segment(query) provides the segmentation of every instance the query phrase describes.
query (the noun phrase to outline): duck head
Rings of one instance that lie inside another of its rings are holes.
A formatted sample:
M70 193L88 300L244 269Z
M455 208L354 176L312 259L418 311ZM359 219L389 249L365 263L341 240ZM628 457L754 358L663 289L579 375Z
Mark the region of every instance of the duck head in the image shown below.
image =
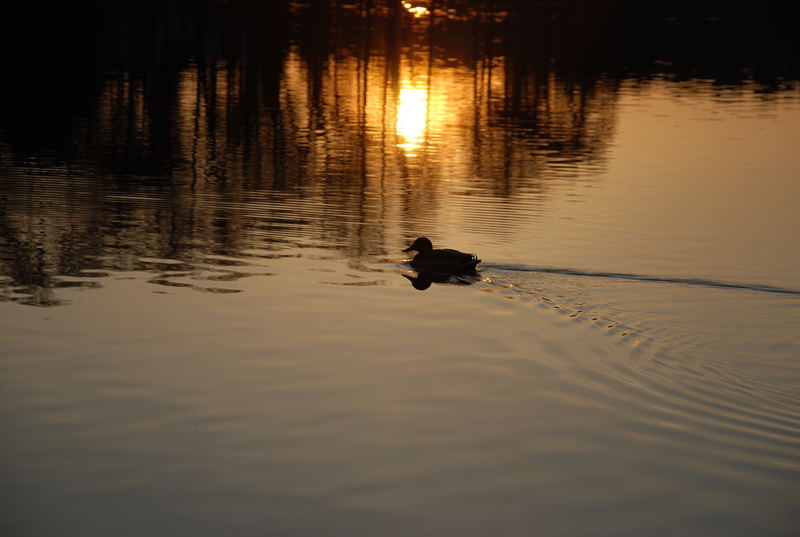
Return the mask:
M433 246L430 240L426 237L419 237L413 242L411 246L403 250L404 252L415 251L420 253L427 252L433 250Z

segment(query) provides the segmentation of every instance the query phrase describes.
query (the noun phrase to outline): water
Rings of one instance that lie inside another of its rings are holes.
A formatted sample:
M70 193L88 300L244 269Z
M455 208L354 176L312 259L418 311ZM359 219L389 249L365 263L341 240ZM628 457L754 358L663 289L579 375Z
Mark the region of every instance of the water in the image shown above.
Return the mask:
M149 18L123 3L106 9L107 29L78 32L64 51L46 40L39 51L15 60L40 76L3 91L6 102L21 103L0 122L0 388L2 533L15 536L100 535L795 535L800 519L800 252L797 247L800 98L793 69L766 30L737 50L709 47L707 57L684 56L671 37L708 42L752 22L732 11L715 18L691 11L638 14L632 22L648 31L622 32L605 18L553 2L554 19L539 5L509 18L499 3L483 13L453 2L417 19L391 4L289 6L260 23L268 8L209 2L200 9L166 3ZM401 250L422 234L438 245L477 253L483 260L478 275L419 282ZM90 50L95 59L88 68L61 61ZM543 53L537 23L554 30ZM588 30L582 17L600 17Z

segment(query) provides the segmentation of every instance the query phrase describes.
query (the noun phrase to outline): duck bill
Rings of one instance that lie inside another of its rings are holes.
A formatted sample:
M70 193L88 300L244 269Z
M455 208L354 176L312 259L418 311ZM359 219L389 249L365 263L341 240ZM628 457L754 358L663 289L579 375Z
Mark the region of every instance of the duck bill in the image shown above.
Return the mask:
M411 247L409 247L401 251L405 252L409 252L413 251L413 248Z

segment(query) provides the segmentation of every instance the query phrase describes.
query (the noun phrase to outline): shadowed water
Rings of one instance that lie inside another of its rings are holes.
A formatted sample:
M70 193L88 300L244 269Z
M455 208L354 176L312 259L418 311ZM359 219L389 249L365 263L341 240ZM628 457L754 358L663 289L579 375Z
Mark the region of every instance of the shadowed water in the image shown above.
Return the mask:
M4 33L13 81L0 92L0 362L0 534L18 536L99 535L592 535L795 535L800 520L800 251L797 247L800 97L790 18L765 9L687 5L645 7L636 2L362 2L120 2L39 12L35 4L16 5L15 24ZM439 247L474 252L483 260L476 275L417 275L402 250L422 235Z

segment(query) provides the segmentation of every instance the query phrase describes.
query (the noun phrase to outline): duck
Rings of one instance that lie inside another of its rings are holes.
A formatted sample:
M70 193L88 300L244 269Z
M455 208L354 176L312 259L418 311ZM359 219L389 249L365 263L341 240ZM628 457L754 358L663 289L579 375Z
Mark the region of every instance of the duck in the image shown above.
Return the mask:
M481 261L475 254L465 253L452 249L434 249L431 241L426 237L419 237L407 248L402 251L406 252L413 251L418 252L410 262L411 266L420 273L437 274L463 274L474 273L477 265Z

